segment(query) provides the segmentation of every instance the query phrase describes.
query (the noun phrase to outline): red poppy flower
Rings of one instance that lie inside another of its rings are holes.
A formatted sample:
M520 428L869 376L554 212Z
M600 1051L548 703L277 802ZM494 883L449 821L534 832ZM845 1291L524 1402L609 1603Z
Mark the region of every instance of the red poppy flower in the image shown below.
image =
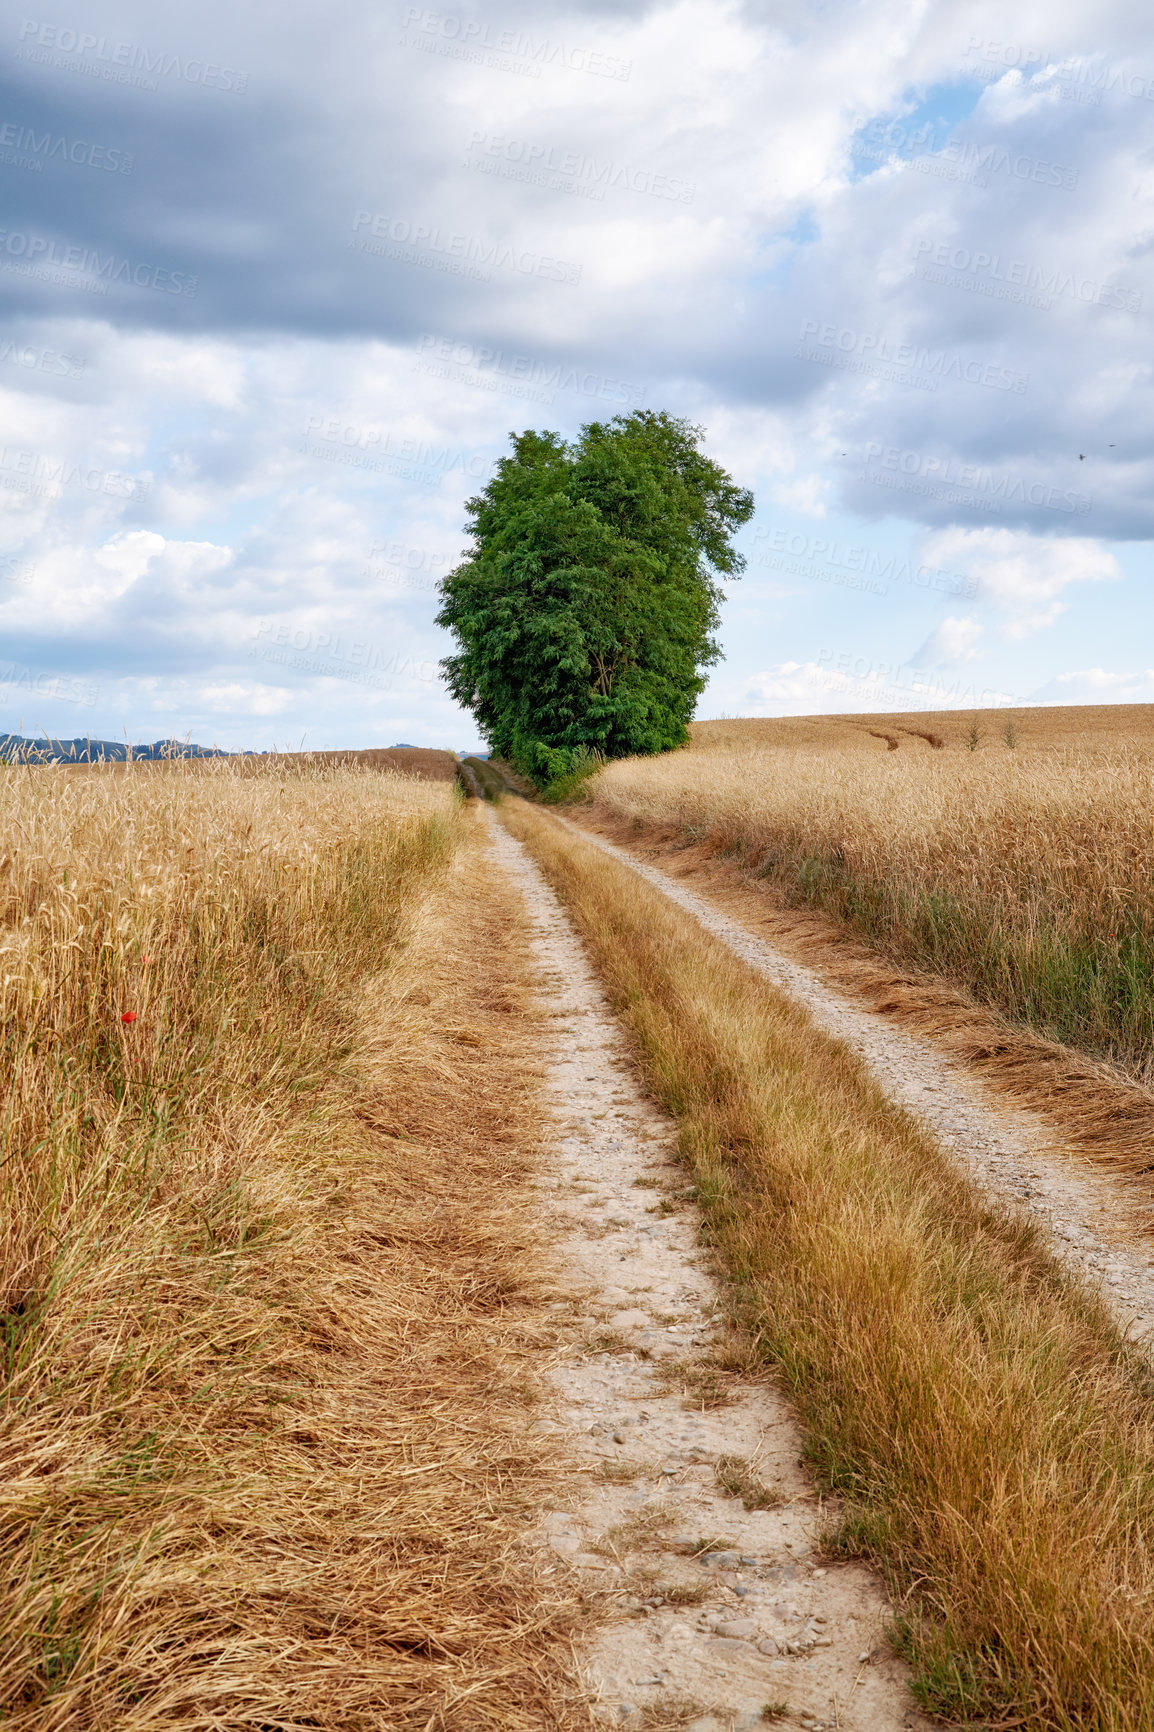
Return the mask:
M152 956L148 954L142 954L141 961L144 966L150 966L153 960Z
M130 1011L122 1014L121 1019L122 1023L129 1024L134 1023L138 1018L137 1013Z

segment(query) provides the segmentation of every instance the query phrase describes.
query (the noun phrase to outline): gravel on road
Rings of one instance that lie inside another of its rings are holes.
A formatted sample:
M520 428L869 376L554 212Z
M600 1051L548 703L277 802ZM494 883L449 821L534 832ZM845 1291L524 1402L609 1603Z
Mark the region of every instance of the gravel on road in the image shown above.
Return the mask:
M822 1500L801 1461L803 1437L790 1405L768 1377L715 1370L727 1338L717 1286L698 1238L700 1219L676 1156L677 1126L640 1089L626 1042L569 918L526 850L495 822L492 847L525 896L539 999L548 1030L541 1055L555 1128L553 1157L542 1178L542 1232L556 1247L565 1299L556 1302L559 1347L553 1375L556 1403L541 1427L556 1433L576 1467L577 1496L562 1492L540 1523L540 1541L562 1569L574 1570L605 1613L582 1660L599 1720L608 1725L688 1728L695 1732L738 1732L764 1724L763 1709L784 1704L805 1732L929 1732L908 1690L908 1672L883 1639L891 1609L879 1578L860 1562L822 1561L820 1531L837 1519L837 1503Z

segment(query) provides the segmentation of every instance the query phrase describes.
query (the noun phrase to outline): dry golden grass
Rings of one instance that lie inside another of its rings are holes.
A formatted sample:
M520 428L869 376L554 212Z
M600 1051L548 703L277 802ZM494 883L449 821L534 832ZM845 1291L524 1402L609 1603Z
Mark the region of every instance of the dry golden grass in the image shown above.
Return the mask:
M891 1105L854 1054L817 1030L804 1014L658 892L537 808L506 799L501 817L530 847L581 928L655 1092L676 1115L736 1316L793 1395L808 1434L808 1452L821 1481L847 1500L839 1547L878 1559L905 1608L898 1629L925 1705L948 1718L1052 1731L1147 1732L1154 1724L1154 1388L1147 1360L1123 1341L1099 1303L1061 1271L1024 1222L1003 1217L901 1110Z
M1044 1042L1064 1044L1141 1085L1154 1081L1154 906L1148 890L1154 871L1154 711L1143 705L1122 710L1002 711L971 715L806 718L696 724L692 748L662 757L611 764L592 785L597 810L610 820L637 823L738 860L789 905L819 910L867 940L892 964L922 970ZM900 743L891 751L879 730Z
M748 1459L734 1455L720 1455L715 1464L715 1479L718 1487L725 1495L741 1499L747 1511L777 1508L785 1501L785 1494L776 1486L767 1486L760 1476L754 1463Z
M466 820L450 786L364 771L246 764L89 774L17 769L0 772L4 1007L0 1260L5 1384L0 1412L0 1720L15 1732L163 1728L521 1729L587 1724L564 1661L576 1609L567 1590L522 1547L523 1520L559 1468L530 1426L542 1317L529 1188L536 1132L517 907L474 856L461 866Z
M453 782L457 777L458 762L453 753L446 750L411 747L392 747L341 751L307 753L302 755L309 763L331 765L355 765L388 773L402 773L430 780Z
M692 752L715 750L727 755L738 748L854 749L862 744L861 734L875 731L882 741L896 734L903 749L920 753L931 746L927 734L941 740L943 750L968 750L973 731L977 729L980 750L1006 749L1006 729L1012 728L1016 736L1013 748L1029 755L1068 751L1154 751L1154 705L1097 705L927 712L905 712L699 721L691 724ZM869 749L882 754L889 748L884 743Z

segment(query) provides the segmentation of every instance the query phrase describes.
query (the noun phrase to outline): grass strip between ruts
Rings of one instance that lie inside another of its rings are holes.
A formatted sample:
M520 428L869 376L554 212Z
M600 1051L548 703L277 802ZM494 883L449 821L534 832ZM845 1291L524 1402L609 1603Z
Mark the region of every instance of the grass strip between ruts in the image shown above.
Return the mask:
M926 1708L949 1719L1038 1728L1154 1728L1154 1376L1144 1356L1125 1342L1097 1299L1064 1274L1029 1225L994 1207L904 1111L888 1102L855 1054L814 1027L807 1015L643 880L537 808L506 799L500 813L513 834L525 842L578 923L655 1094L674 1112L736 1315L797 1403L817 1477L846 1501L835 1547L877 1561L902 1605L895 1637L915 1668L915 1689Z

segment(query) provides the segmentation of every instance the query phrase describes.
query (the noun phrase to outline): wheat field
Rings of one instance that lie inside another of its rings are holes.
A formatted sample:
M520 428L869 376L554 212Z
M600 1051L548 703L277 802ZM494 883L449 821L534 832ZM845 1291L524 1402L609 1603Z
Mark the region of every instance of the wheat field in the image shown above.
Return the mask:
M690 748L661 758L627 760L605 767L592 784L593 797L604 814L672 832L739 859L795 904L819 908L845 923L896 960L942 976L1022 1026L1112 1064L1139 1082L1154 1079L1154 736L1154 713L1147 705L1097 708L702 722L695 725Z
M14 1729L304 1726L385 1732L404 1727L522 1729L583 1724L563 1660L575 1606L536 1573L517 1536L556 1464L529 1429L543 1274L524 1220L537 1131L518 990L517 911L471 854L470 823L451 784L295 760L0 772L4 1104L0 1175L0 1342L5 1358L0 1424L0 1721Z

